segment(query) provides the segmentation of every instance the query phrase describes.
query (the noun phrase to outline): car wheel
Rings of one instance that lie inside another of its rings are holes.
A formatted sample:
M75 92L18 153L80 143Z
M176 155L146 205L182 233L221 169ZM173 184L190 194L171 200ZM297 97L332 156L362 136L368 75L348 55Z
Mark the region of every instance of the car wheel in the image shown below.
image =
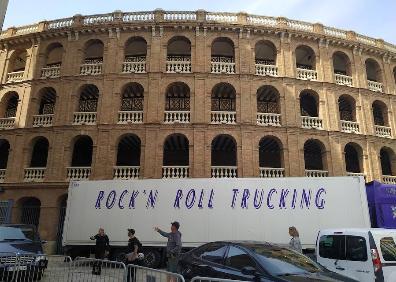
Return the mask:
M152 268L156 268L160 266L161 260L161 256L159 252L157 250L153 249L143 250L144 256L144 265L147 267Z

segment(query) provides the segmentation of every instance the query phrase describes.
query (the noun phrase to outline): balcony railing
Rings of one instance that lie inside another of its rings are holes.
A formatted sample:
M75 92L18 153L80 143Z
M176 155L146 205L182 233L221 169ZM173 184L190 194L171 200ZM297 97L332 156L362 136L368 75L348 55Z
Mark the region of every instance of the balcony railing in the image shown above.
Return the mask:
M344 132L348 133L352 133L359 134L360 132L360 127L358 122L349 121L341 120L341 130Z
M164 123L189 123L190 121L190 111L165 111L164 114Z
M281 126L281 116L280 114L272 113L257 113L257 123L258 125L267 126Z
M368 86L369 90L380 92L383 92L383 85L382 83L368 80L367 83L368 81Z
M52 114L44 114L42 115L34 115L33 118L33 127L47 127L52 126L53 120L54 115Z
M179 56L169 56L167 57L166 66L166 72L169 73L192 73L191 57Z
M308 128L308 129L312 128L317 129L323 129L323 122L321 118L316 117L302 116L302 127L304 128Z
M297 78L303 80L311 80L316 81L318 78L317 71L313 70L297 68Z
M113 169L113 179L122 180L134 179L138 179L140 174L140 166L115 166Z
M211 166L211 177L214 178L234 178L238 177L237 174L237 167L235 166Z
M212 111L211 114L211 123L214 124L236 124L236 112L224 111Z
M10 117L8 118L0 118L0 129L10 129L14 128L15 124L15 117Z
M24 78L24 71L18 71L16 72L11 72L7 74L7 83L22 81Z
M358 173L350 172L345 173L348 175L346 176L361 176L365 177L365 174L363 173Z
M129 57L125 58L125 60L122 66L122 72L125 73L145 73L146 71L146 56L136 56L132 57Z
M102 74L102 63L85 63L87 64L82 64L80 67L80 75L98 75Z
M255 74L261 76L270 76L277 77L278 75L278 67L274 65L257 64L256 62L255 67Z
M44 179L46 168L44 167L42 168L25 168L24 173L24 181L27 182L42 182Z
M189 176L189 166L163 166L162 169L162 178L188 178Z
M260 167L259 169L260 173L260 177L263 178L273 178L284 177L284 168L274 168Z
M118 114L118 124L139 123L143 123L143 111L119 111Z
M76 125L95 125L96 123L97 113L95 112L76 112L74 113L73 124Z
M41 71L41 78L55 78L60 77L60 65L58 66L43 67Z
M91 167L68 167L67 170L67 179L70 180L88 180L91 173Z
M328 175L328 171L322 170L305 170L305 176L308 177L327 177Z
M336 84L349 86L353 86L353 81L352 77L345 75L339 74L335 74L335 80Z
M387 175L383 175L382 178L382 182L385 184L391 184L396 185L396 176Z
M220 57L212 57L211 60L211 73L220 74L235 74L235 63L233 59L234 58Z
M0 169L0 183L3 183L5 179L6 169Z
M375 125L375 135L380 137L391 138L392 138L392 134L391 129L390 127L384 126Z

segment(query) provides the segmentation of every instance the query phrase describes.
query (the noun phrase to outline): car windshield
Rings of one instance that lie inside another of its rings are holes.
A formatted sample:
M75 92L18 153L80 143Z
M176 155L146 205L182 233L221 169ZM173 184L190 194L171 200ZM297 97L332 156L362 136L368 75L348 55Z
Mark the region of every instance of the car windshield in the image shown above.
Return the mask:
M0 242L16 240L32 240L28 238L20 228L14 227L0 227Z
M307 257L301 254L286 248L278 247L258 245L249 245L248 248L255 252L258 259L261 265L271 274L277 276L310 273L322 272L322 270L319 265L318 265Z

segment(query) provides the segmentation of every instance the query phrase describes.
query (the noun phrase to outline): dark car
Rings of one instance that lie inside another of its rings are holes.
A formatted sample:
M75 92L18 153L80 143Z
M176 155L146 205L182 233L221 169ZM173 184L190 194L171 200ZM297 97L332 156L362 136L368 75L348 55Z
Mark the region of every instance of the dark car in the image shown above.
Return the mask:
M351 279L326 270L305 256L287 248L267 243L253 242L212 242L204 245L182 255L179 265L181 273L186 279L190 279L196 276L249 281L319 281L323 282L328 281L356 281Z
M17 274L19 278L25 275L36 279L40 279L44 270L47 266L48 262L46 258L43 254L43 248L42 246L43 242L40 238L36 228L34 225L29 225L17 224L13 225L9 224L10 225L0 225L0 279L12 278L15 279Z

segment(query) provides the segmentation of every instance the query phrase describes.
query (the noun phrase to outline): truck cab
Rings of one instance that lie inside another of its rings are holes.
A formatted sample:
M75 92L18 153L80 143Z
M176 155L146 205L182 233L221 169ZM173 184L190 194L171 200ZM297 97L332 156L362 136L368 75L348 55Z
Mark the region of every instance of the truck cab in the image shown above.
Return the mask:
M318 234L316 245L316 254L317 262L329 270L362 282L383 281L387 282L396 281L396 230L386 229L329 229L327 230L321 230Z

